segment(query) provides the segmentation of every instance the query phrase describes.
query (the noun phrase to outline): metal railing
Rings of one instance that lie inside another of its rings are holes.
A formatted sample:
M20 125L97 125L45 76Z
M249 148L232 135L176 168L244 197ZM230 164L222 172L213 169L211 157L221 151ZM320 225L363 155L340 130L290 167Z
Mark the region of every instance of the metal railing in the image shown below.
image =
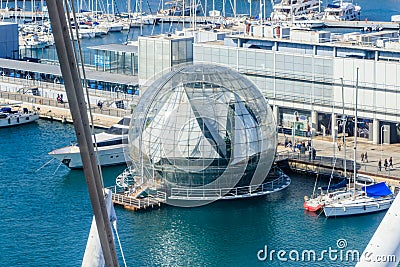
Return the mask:
M186 200L195 199L223 199L236 198L248 196L262 195L283 189L290 184L290 178L282 172L280 172L278 178L259 185L253 185L231 188L218 188L214 189L200 188L171 188L171 194L170 198L177 199L188 199Z
M109 187L109 188L112 192L112 201L116 204L118 204L133 207L137 209L143 209L152 206L160 205L162 203L166 202L166 193L162 191L156 190L158 191L154 194L156 195L150 195L146 197L142 198L138 198L130 195L129 194L119 193L117 191L117 187L115 186L113 187Z
M332 168L335 162L335 157L321 156L316 156L315 159L309 156L308 151L304 154L299 153L298 151L294 152L290 151L283 151L275 154L275 161L286 160L286 159L290 160L294 162L291 166L293 168L297 168L297 164L293 161L299 161L303 163L301 168L305 172L312 172L316 168L308 166L303 166L307 163L311 163L311 165L319 166L323 166L326 168ZM385 169L383 165L380 171L377 165L377 160L370 162L357 162L357 171L366 174L373 174L381 176L385 176L393 178L400 178L400 169L395 167L388 167ZM352 175L354 168L354 163L352 159L347 159L347 163L346 163L348 175ZM335 169L340 171L344 170L344 158L337 158Z
M49 106L61 108L65 109L69 109L69 104L66 102L61 103L54 99L37 96L30 95L3 91L0 91L0 98L21 102L24 102L32 104ZM92 110L93 113L111 116L118 117L122 117L126 115L130 114L130 110L119 109L109 108L104 108L100 109L96 107L93 107ZM44 115L46 114L41 114Z

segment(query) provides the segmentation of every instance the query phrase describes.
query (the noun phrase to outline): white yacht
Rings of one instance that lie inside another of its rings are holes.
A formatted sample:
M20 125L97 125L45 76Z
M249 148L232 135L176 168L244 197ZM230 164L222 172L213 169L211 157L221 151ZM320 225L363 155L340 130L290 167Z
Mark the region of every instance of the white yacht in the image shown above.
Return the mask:
M47 44L48 43L42 40L39 40L39 36L36 34L30 34L22 38L21 36L19 39L19 45L21 49L38 49L45 48Z
M279 3L273 4L273 11L270 16L271 20L276 21L286 21L297 18L306 16L310 19L316 17L314 16L320 12L320 0L283 0Z
M39 115L37 112L29 111L27 108L23 108L22 112L20 111L13 111L11 107L2 107L0 110L0 128L13 126L20 125L36 121L38 118L39 120Z
M322 18L323 20L332 21L350 21L359 20L360 18L361 7L350 2L344 2L341 0L340 2L336 2L332 4L327 4L329 5L325 8L324 13Z
M101 166L106 166L124 164L128 158L124 151L128 149L128 136L130 120L130 117L125 117L105 131L94 135L93 140L96 141L95 150L97 145L98 153L98 157ZM83 167L79 148L77 144L57 149L48 153L71 169L79 169Z

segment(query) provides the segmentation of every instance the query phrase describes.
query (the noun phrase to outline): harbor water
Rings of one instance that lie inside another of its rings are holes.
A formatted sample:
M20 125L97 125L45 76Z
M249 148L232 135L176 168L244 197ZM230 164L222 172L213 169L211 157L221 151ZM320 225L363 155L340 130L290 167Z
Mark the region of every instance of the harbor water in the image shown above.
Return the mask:
M314 184L314 178L291 174L292 184L286 189L278 193L253 199L217 202L206 206L195 208L183 208L163 206L159 209L140 212L132 212L119 207L116 208L119 233L128 266L329 266L354 266L355 262L343 256L340 261L340 251L357 250L361 254L385 213L379 213L362 216L332 219L307 213L303 209L303 196L311 194ZM5 266L79 266L83 257L92 218L92 211L83 171L71 171L54 160L42 168L52 158L46 153L53 149L69 144L75 140L73 126L49 121L39 120L39 122L24 126L0 130L0 139L4 141L1 147L2 156L0 160L0 207L3 212L0 221L1 235L0 252L0 261ZM283 262L274 255L262 261L256 257L260 250L265 250L266 245L269 252L273 250L297 251L301 254L303 250L315 250L318 257L322 250L336 249L338 259L332 260L327 255L320 260L310 261L293 261ZM102 169L106 187L114 184L116 176L123 170L123 166ZM338 241L347 246L340 249Z
M137 212L133 212L116 207L119 234L128 266L355 266L353 259L345 256L347 251L356 251L361 254L383 217L385 212L359 216L331 219L304 212L303 207L303 196L312 194L314 178L291 173L292 183L287 189L277 193L253 199L217 202L209 205L195 208L183 208L164 206L159 209ZM19 127L0 129L0 153L0 208L3 212L0 221L0 261L3 266L79 266L82 260L93 214L83 171L72 171L52 159L47 153L54 149L68 145L76 139L72 125L40 120L35 123ZM396 0L377 1L357 0L362 7L362 19L390 21L391 15L400 14L400 2ZM109 43L120 43L138 38L136 36L171 31L179 25L156 25L154 32L151 27L144 27L142 34L138 28L127 32L110 34L102 38L83 40L83 47ZM116 176L123 170L123 166L103 168L104 182L106 186L114 185ZM249 13L247 0L239 0L238 5L239 13ZM316 259L301 259L304 250L316 252ZM151 0L150 5L153 11L158 9L159 1ZM275 252L280 250L287 252L280 260ZM332 255L320 254L326 250L337 250ZM253 14L257 13L257 1L253 1ZM122 12L124 8L121 1L116 3ZM295 259L298 252L299 261L289 259L289 254ZM121 252L117 247L118 254L122 265ZM219 2L216 9L221 9ZM23 2L17 2L21 7ZM268 15L271 8L269 4Z

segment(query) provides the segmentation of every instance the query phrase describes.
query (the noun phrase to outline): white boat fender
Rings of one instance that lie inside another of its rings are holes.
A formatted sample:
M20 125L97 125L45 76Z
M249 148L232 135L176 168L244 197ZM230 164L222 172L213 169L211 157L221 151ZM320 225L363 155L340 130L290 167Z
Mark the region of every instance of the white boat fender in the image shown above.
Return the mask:
M346 208L347 207L343 206L343 211L346 212Z

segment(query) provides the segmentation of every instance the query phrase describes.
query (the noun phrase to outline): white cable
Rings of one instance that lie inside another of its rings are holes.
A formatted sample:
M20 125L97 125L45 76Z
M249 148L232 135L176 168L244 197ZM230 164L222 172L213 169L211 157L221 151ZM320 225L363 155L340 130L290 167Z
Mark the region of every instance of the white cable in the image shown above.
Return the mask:
M118 233L118 231L116 226L116 222L115 220L112 224L117 238L121 253L124 264L125 267L127 267L127 266L124 255L122 247Z

